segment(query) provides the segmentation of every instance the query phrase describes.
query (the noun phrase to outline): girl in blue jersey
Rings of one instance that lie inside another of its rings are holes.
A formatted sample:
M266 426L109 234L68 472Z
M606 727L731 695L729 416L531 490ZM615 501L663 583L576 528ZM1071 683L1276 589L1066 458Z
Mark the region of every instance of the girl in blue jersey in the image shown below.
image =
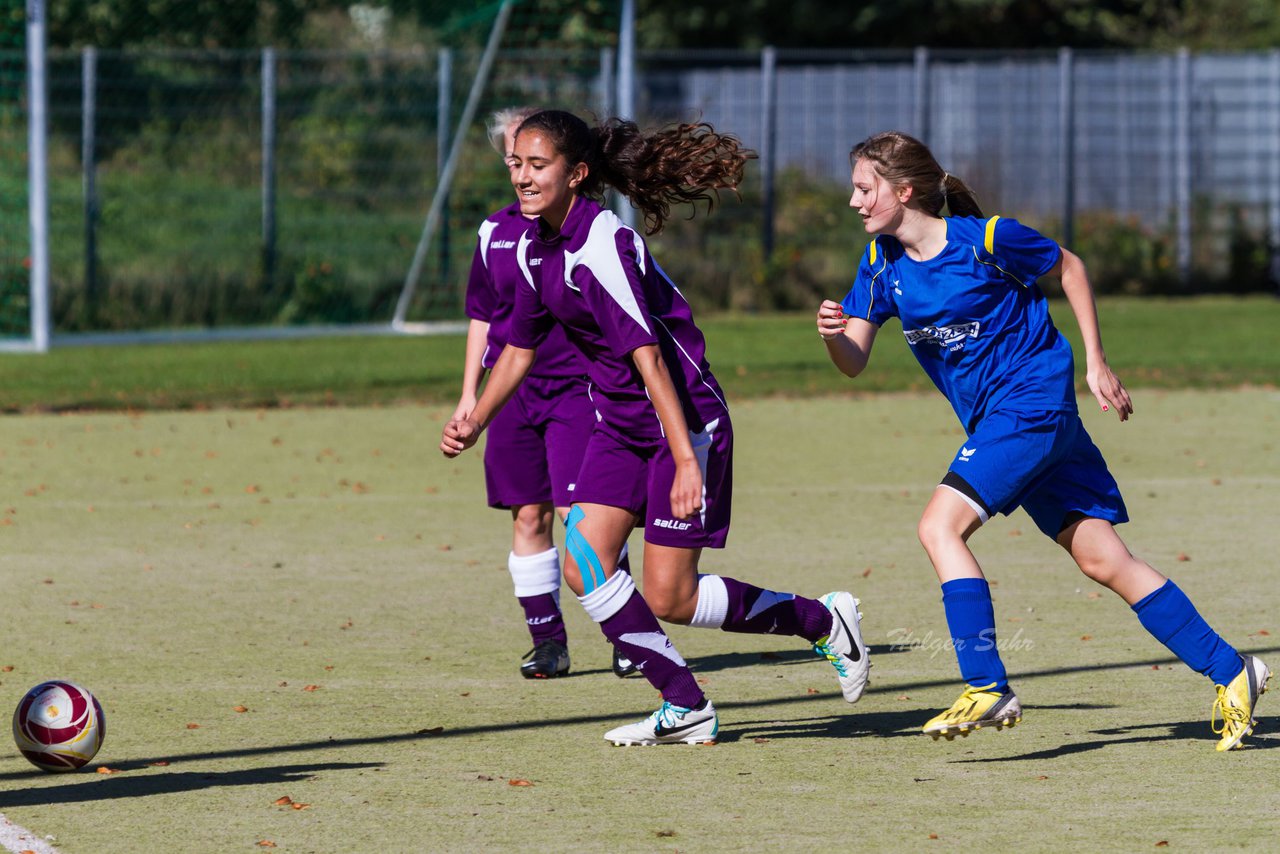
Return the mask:
M537 216L535 228L521 238L516 257L526 279L517 291L508 342L471 413L448 422L440 448L450 458L469 448L518 389L550 335L559 329L587 360L596 417L567 521L565 579L604 634L663 696L663 706L643 721L610 729L604 737L617 745L714 742L718 731L718 714L657 620L751 634L770 633L803 637L835 666L846 701L855 703L866 686L869 663L858 625L858 601L841 590L817 600L756 587L736 579L697 572L702 549L724 547L730 523L733 432L727 403L705 357L705 340L684 297L653 258L643 238L599 203L606 186L620 191L644 213L649 234L661 230L673 204L713 200L716 190L738 186L749 154L732 138L703 125L682 125L647 134L631 122L613 119L594 129L569 112L545 111L525 119L517 132L511 173L523 214ZM616 555L636 526L645 528L644 596L626 572L616 572Z
M873 239L861 260L853 287L842 302L824 300L817 313L817 329L835 366L852 378L864 370L880 325L897 316L912 352L959 416L967 436L923 513L917 532L941 582L945 613L966 688L955 704L923 725L923 732L948 739L985 726L1010 727L1021 720L1021 706L1009 685L996 643L995 621L989 587L966 541L990 516L1023 507L1041 531L1063 547L1086 575L1114 591L1130 605L1144 627L1191 668L1209 677L1218 688L1210 720L1221 751L1240 746L1254 726L1253 709L1271 673L1257 657L1239 654L1205 623L1184 593L1171 581L1129 551L1112 526L1128 519L1118 487L1078 417L1071 347L1052 324L1037 278L1058 276L1083 336L1088 387L1101 408L1126 421L1134 409L1129 395L1108 364L1101 342L1093 292L1080 258L1015 219L983 216L965 183L943 171L925 145L904 134L890 131L860 142L851 152L853 194L850 201Z
M567 674L570 669L567 632L560 607L561 567L553 536L553 513L565 519L595 415L587 390L585 361L561 334L550 336L513 404L494 420L484 452L485 481L489 506L509 510L513 521L512 547L507 566L534 645L519 668L524 678L552 678ZM488 216L481 225L466 290L465 310L469 320L461 393L453 418L464 418L474 409L485 372L494 366L508 339L516 289L521 276L516 260L516 246L533 223L514 203ZM495 111L488 126L490 141L506 163L510 159L518 124L539 110L527 107ZM621 678L634 672L635 667L614 649L612 670ZM625 544L619 566L630 572Z

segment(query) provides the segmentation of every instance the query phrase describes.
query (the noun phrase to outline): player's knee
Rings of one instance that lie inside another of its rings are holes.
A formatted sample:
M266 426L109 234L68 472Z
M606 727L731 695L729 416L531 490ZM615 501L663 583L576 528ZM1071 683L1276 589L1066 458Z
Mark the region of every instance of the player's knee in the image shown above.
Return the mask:
M1091 579L1109 588L1113 588L1130 575L1148 568L1146 564L1136 559L1125 550L1104 550L1075 555L1076 562L1082 572Z
M674 624L686 625L692 621L695 608L692 601L684 597L677 595L672 591L655 591L651 598L646 590L646 600L654 614L661 621Z
M936 514L926 512L921 518L917 527L917 535L920 542L927 552L932 554L962 539L961 535Z
M1110 588L1118 575L1118 569L1113 562L1103 559L1097 556L1077 556L1076 562L1082 573L1094 581Z
M546 549L552 547L552 527L553 511L550 504L529 504L513 509L513 527L515 540L529 548Z

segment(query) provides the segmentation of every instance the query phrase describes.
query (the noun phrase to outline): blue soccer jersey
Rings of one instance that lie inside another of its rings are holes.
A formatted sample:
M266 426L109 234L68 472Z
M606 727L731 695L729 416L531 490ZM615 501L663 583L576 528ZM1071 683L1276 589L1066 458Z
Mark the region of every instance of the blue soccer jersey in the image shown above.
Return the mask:
M970 434L986 415L998 409L1015 412L1075 411L1074 370L1071 346L1051 322L1045 297L1035 281L1058 264L1061 252L1057 243L1010 218L947 217L947 244L939 254L925 261L911 260L895 237L878 236L862 256L854 285L843 301L844 313L880 326L891 317L899 317L908 345L927 374L943 393Z

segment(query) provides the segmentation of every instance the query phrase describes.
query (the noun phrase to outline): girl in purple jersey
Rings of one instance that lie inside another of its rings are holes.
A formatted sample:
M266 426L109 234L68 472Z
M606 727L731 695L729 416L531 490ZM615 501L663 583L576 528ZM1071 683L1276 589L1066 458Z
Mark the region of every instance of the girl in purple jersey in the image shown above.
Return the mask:
M507 564L534 646L519 669L524 678L553 678L570 672L567 634L560 606L561 568L553 537L553 512L565 519L595 414L587 394L586 362L561 334L549 338L531 369L530 376L508 408L493 419L484 453L486 488L490 507L509 509L513 520L512 548ZM470 319L466 345L461 395L452 419L466 419L474 409L485 372L494 366L508 338L516 288L521 276L515 257L516 246L533 221L515 203L489 216L481 226L466 292L466 314ZM494 148L509 162L516 128L537 108L517 108L495 112L487 129ZM613 670L620 678L634 672L634 666L614 649ZM620 562L628 570L625 546Z
M654 261L643 239L598 203L606 185L617 189L644 213L649 234L661 229L673 203L713 201L716 190L737 187L750 154L706 125L685 125L645 135L633 123L614 119L594 129L572 114L547 110L524 120L517 134L511 174L524 213L539 217L518 253L527 281L518 291L509 341L470 417L452 420L444 429L441 452L453 457L472 445L520 384L554 329L561 328L587 359L597 417L567 522L565 577L591 617L662 694L663 706L643 721L610 730L604 737L617 745L714 742L719 727L716 711L656 620L736 632L788 634L805 638L836 667L845 698L854 703L864 691L869 663L858 625L857 601L847 592L830 593L820 601L762 589L731 578L697 573L702 548L724 546L730 516L732 431L727 406L704 356L705 344L683 297ZM644 597L612 558L639 523L645 528Z
M850 201L873 238L844 303L824 300L817 313L817 328L836 367L852 378L864 370L880 324L897 316L913 352L960 417L968 435L919 521L919 537L941 581L945 613L966 688L953 706L924 724L924 733L949 739L985 726L1011 727L1021 719L1021 705L1009 686L996 642L994 610L988 584L966 541L992 515L1024 507L1039 529L1065 549L1087 576L1117 593L1134 611L1145 628L1191 668L1209 677L1218 687L1210 721L1221 751L1239 747L1254 725L1252 713L1271 673L1257 657L1240 654L1211 629L1177 585L1130 552L1113 527L1128 518L1118 487L1077 415L1071 347L1052 325L1036 278L1059 277L1084 341L1087 384L1103 413L1113 408L1122 422L1134 411L1129 394L1109 366L1103 349L1092 289L1080 258L1024 225L998 217L984 218L968 186L942 169L926 146L905 134L889 132L864 140L851 151L853 193Z

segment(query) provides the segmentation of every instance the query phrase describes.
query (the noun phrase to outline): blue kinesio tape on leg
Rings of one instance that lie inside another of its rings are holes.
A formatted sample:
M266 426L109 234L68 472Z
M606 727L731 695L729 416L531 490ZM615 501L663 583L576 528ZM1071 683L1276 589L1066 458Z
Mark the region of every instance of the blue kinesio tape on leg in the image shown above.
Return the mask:
M579 506L573 505L566 519L566 548L577 564L583 583L583 595L588 594L605 583L606 577L601 562L587 539L578 529L578 525L586 515Z

